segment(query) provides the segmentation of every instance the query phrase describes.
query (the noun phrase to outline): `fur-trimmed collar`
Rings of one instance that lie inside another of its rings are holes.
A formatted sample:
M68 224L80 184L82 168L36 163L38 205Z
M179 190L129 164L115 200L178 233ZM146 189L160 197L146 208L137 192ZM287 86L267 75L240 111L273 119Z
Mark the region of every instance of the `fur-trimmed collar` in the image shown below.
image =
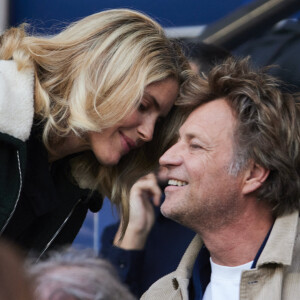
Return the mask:
M32 125L34 113L34 101L33 97L34 89L34 73L33 69L26 68L25 70L18 71L16 63L12 60L0 60L0 132L10 135L23 141L26 141L29 137Z

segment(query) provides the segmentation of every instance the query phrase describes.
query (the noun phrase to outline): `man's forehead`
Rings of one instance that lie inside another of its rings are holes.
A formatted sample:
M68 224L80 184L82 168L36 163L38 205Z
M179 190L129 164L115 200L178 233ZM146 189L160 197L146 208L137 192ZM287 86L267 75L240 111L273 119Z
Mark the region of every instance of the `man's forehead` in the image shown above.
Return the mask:
M231 108L225 99L218 99L205 103L196 108L189 116L185 122L184 122L179 131L180 135L185 134L196 134L200 131L215 133L216 134L224 129L232 130L235 124L236 120L234 116Z

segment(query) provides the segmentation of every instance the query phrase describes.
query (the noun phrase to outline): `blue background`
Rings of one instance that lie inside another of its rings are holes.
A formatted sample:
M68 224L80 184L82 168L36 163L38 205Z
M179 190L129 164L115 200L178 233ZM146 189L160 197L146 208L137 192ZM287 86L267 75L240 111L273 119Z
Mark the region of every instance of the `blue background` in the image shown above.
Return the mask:
M39 27L39 30L49 30L53 33L60 29L57 26L58 21L63 23L73 21L85 16L105 9L118 8L122 7L140 10L154 18L162 25L166 27L200 25L208 24L228 14L244 3L249 2L245 0L197 0L189 0L185 1L181 0L133 0L129 1L113 0L56 0L49 1L33 0L10 0L10 25L17 25L25 21L32 23Z

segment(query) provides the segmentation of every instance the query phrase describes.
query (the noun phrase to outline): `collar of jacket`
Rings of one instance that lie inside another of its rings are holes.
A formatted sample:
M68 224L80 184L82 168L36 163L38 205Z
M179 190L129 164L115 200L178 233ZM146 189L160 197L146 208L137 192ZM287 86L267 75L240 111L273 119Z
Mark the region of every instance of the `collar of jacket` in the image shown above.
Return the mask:
M299 211L294 211L293 213L284 215L277 218L275 222L272 230L268 240L258 260L257 265L257 269L265 264L273 263L285 265L286 266L291 265L294 248L296 237L299 218ZM278 245L285 245L281 247Z
M287 265L291 265L298 224L299 216L299 211L295 211L292 213L281 216L276 219L271 232L270 236L258 260L256 267L258 268L266 264L273 263ZM191 278L194 265L203 243L200 236L196 235L190 244L180 262L174 274L172 281L174 289L179 289L186 292L190 277ZM279 244L285 247L278 247Z
M15 61L11 60L0 60L0 131L16 138L24 142L27 140L30 134L34 115L34 100L33 96L34 90L34 72L33 68L25 68L19 71Z
M193 239L184 254L176 270L172 279L172 283L175 290L180 289L182 293L186 293L186 295L182 295L184 299L188 299L188 291L189 279L191 278L193 270L194 265L197 257L203 244L201 237L197 234Z

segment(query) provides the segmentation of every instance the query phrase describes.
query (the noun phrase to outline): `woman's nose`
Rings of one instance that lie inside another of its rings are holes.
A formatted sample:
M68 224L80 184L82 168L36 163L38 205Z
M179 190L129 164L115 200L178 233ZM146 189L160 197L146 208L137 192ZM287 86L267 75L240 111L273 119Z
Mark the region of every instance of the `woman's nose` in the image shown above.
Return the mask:
M156 121L154 118L144 118L140 126L138 126L138 130L139 137L142 141L147 142L151 141L153 137L154 130Z

